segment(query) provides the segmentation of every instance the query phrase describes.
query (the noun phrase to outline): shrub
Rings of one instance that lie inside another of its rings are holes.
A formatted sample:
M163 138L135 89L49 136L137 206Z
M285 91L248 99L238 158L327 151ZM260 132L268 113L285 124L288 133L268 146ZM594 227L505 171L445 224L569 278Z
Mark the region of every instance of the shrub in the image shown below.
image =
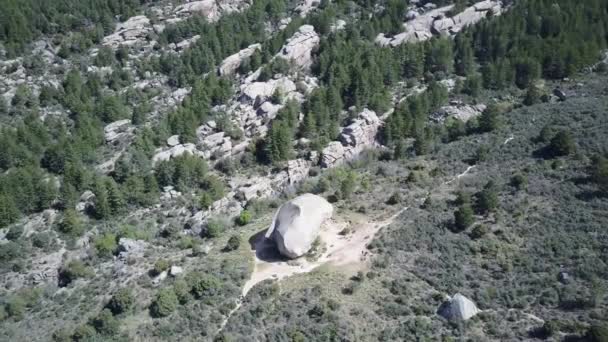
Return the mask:
M24 299L17 295L11 297L9 301L6 303L5 310L8 315L16 320L20 320L23 318L26 308L26 303Z
M16 243L12 241L2 244L0 244L0 261L5 262L11 261L21 256L22 254L22 249L19 244Z
M169 267L170 266L168 261L164 259L158 259L155 263L153 269L153 274L158 275L167 270Z
M219 237L224 230L224 224L219 220L214 219L210 219L207 223L206 225L205 236L209 238L215 238Z
M586 335L587 339L591 342L608 342L608 324L604 323L605 324L596 324L592 326L591 326Z
M484 236L488 233L489 230L487 226L483 225L476 225L472 230L470 236L471 238L475 240L480 238Z
M82 261L78 260L71 260L67 265L63 266L59 273L59 286L66 286L75 280L79 278L84 278L92 276L92 272Z
M251 212L247 210L243 210L239 215L236 220L236 223L241 226L247 225L247 224L251 222L252 218L252 216Z
M10 228L8 232L6 234L6 239L13 241L18 239L19 238L20 238L24 231L23 226L18 225Z
M527 177L521 174L515 174L511 179L510 184L515 188L518 190L522 190L526 188L528 181Z
M117 244L115 235L111 233L105 233L95 239L94 245L99 256L104 257L109 257L114 254L117 249Z
M108 336L114 335L118 332L119 328L119 321L113 316L112 312L108 309L103 309L98 315L90 320L90 325L94 327L96 331L100 334Z
M457 232L462 231L469 227L474 221L473 211L472 207L468 204L462 204L459 208L454 214L454 221L455 227Z
M197 298L201 298L206 297L213 296L219 293L222 287L221 281L216 277L210 274L197 274L192 278L190 279L191 287L192 294Z
M387 201L387 204L391 205L395 205L400 203L402 199L400 193L396 192L392 194Z
M178 303L178 299L173 289L174 288L166 288L159 290L150 308L150 312L153 317L165 317L169 315L176 310Z
M135 303L135 299L132 292L131 288L124 288L117 291L107 304L107 308L115 315L124 313L129 312L133 309Z
M179 279L175 281L173 285L173 289L177 297L180 304L184 304L188 302L191 298L190 290L191 290L186 281L182 279Z
M477 206L480 213L485 214L489 212L493 211L497 208L498 204L498 192L495 183L491 181L485 185L483 190L477 195Z
M225 248L226 251L233 251L239 248L241 243L241 239L239 235L234 235L230 237Z
M570 133L566 131L561 130L552 138L550 143L548 149L552 156L565 156L571 154L575 151L575 146L574 141Z
M599 188L603 191L608 191L608 158L606 158L601 156L597 156L592 159L592 164L590 168L589 174L592 181L597 184Z
M199 197L199 204L200 208L205 209L205 210L210 208L209 207L213 204L213 199L211 195L209 193L205 192Z
M91 326L85 324L80 326L75 329L72 338L75 341L81 342L88 341L92 340L96 334L96 333L95 329Z
M84 227L82 224L78 214L75 210L71 209L67 209L64 214L63 219L59 225L59 229L62 233L77 237L82 235L84 232Z

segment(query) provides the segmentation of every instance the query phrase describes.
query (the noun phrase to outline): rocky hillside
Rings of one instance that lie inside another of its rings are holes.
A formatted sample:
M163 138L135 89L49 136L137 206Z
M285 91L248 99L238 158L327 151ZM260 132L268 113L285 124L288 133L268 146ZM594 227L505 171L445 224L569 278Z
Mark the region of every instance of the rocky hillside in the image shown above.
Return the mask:
M605 0L581 1L314 1L306 0L206 1L5 1L0 19L0 278L0 340L22 341L211 340L225 341L520 340L536 339L605 341L607 329L605 216L607 165L605 95L608 4Z

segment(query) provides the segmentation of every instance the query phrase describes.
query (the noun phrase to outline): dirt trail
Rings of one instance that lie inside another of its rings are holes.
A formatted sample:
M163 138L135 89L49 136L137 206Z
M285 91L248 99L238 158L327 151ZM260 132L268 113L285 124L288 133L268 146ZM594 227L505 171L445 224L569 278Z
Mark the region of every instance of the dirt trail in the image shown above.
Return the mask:
M368 220L358 223L350 224L339 218L330 220L323 225L319 235L324 244L325 248L315 261L310 261L303 257L296 260L287 260L277 255L276 248L271 240L265 238L263 233L257 234L252 244L252 251L254 255L254 268L249 280L244 284L241 295L235 306L228 314L218 329L217 334L222 331L230 318L241 306L243 299L256 284L268 279L280 280L296 274L307 273L324 264L344 265L362 262L368 259L370 255L366 247L378 231L389 225L402 213L409 208L405 207L382 221ZM448 185L465 176L477 166L473 165L468 167L465 171L442 184L442 186ZM343 235L339 234L346 228L350 228L350 233Z
M385 220L379 221L366 221L351 226L346 222L340 219L332 219L324 224L319 234L325 248L316 260L310 261L303 257L296 260L285 260L276 255L274 243L260 234L254 242L254 268L250 278L243 287L241 296L238 301L236 307L231 310L218 329L218 334L222 331L229 319L242 306L242 300L256 284L268 279L280 280L296 274L307 273L322 265L329 263L333 265L344 265L366 261L370 255L366 247L378 231L389 225L403 212L409 208L403 208ZM347 227L352 231L344 235L339 234Z

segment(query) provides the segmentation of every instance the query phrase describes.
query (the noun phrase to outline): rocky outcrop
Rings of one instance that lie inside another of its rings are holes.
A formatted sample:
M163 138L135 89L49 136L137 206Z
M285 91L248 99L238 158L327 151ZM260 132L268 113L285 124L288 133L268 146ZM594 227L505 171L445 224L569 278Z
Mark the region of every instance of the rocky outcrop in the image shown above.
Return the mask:
M256 82L243 84L241 87L242 95L242 100L246 102L253 102L261 104L268 99L278 90L284 95L296 91L296 87L293 81L286 77L282 77L278 79L273 79L266 82Z
M249 6L251 1L245 0L225 0L221 1L211 0L204 0L200 1L194 1L186 3L175 8L174 12L176 17L188 17L192 15L201 15L211 22L217 21L222 15L236 11L240 11Z
M253 44L237 53L230 56L224 59L219 68L220 75L225 75L232 74L238 69L242 62L253 55L257 51L261 49L261 44Z
M451 321L464 321L469 319L477 315L480 311L476 306L474 302L459 293L450 298L442 304L438 311L439 315Z
M500 15L502 12L502 2L498 0L484 0L467 8L462 12L457 14L452 17L448 17L448 14L453 7L452 5L439 8L425 7L427 11L423 13L419 13L420 10L408 10L406 17L408 21L404 23L404 31L390 38L381 33L376 38L376 42L383 46L389 45L396 46L406 43L419 42L427 40L436 35L443 35L452 36L461 31L467 26L475 24L489 15Z
M309 68L312 64L312 50L317 47L320 41L319 37L315 31L313 25L302 25L299 29L286 43L277 55L277 57L283 58L289 60L291 63L299 68Z
M290 258L297 258L307 253L318 235L322 224L331 217L333 213L333 206L323 198L319 196L311 194L304 194L282 205L277 212L270 227L265 236L274 240L280 253L284 256Z
M347 160L353 159L365 149L372 147L376 145L376 136L382 123L374 111L365 109L347 126L343 128L338 141L331 142L322 152L321 162L321 166L326 168L338 165Z
M448 106L444 106L431 115L431 120L438 122L442 122L451 117L459 120L465 122L480 115L486 109L486 105L482 104L472 105L467 105L460 103L454 103Z
M433 23L432 29L433 33L443 35L453 35L458 33L466 26L474 24L487 17L488 14L495 15L499 15L502 9L500 1L486 0L469 7L462 12L450 18L444 18L436 20Z
M301 18L306 16L313 10L317 7L318 7L321 2L320 0L301 0L297 5L295 8L295 11L300 14Z
M156 152L152 159L153 163L157 163L161 161L165 161L182 155L186 153L202 157L205 157L205 154L197 149L195 145L191 143L187 143L185 144L180 144L173 147L167 150L161 150Z
M145 39L149 32L153 30L149 19L143 15L130 17L127 21L118 24L113 34L107 36L103 39L102 44L115 48L121 45L126 45L128 46L136 44L137 42Z
M106 143L115 145L126 140L131 137L134 131L134 128L131 124L131 120L126 119L113 122L104 127L104 135Z

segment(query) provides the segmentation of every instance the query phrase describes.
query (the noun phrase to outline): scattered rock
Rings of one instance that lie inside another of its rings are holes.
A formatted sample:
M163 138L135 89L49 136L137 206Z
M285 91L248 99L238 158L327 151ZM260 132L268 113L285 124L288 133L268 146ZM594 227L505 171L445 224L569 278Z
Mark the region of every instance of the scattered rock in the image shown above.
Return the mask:
M323 198L319 196L311 194L304 194L282 205L277 212L270 227L265 236L274 240L280 253L284 256L290 258L297 258L307 253L318 235L322 224L333 215L333 206Z
M554 95L557 96L560 101L566 101L567 97L566 93L561 89L559 88L555 88L553 92Z
M438 311L438 314L447 319L451 321L464 321L469 319L478 314L480 311L476 306L474 302L462 295L458 293L453 298L449 298L447 301L442 304Z
M152 283L153 285L157 285L161 283L161 282L167 278L168 274L168 272L166 271L164 271L152 279Z
M137 255L142 256L147 245L145 241L130 239L131 238L120 238L118 244L118 250L119 254L118 255L119 259L126 259L127 257L131 257Z
M179 266L174 266L176 265L172 266L171 267L169 273L172 277L175 277L180 274L183 273L183 268Z

